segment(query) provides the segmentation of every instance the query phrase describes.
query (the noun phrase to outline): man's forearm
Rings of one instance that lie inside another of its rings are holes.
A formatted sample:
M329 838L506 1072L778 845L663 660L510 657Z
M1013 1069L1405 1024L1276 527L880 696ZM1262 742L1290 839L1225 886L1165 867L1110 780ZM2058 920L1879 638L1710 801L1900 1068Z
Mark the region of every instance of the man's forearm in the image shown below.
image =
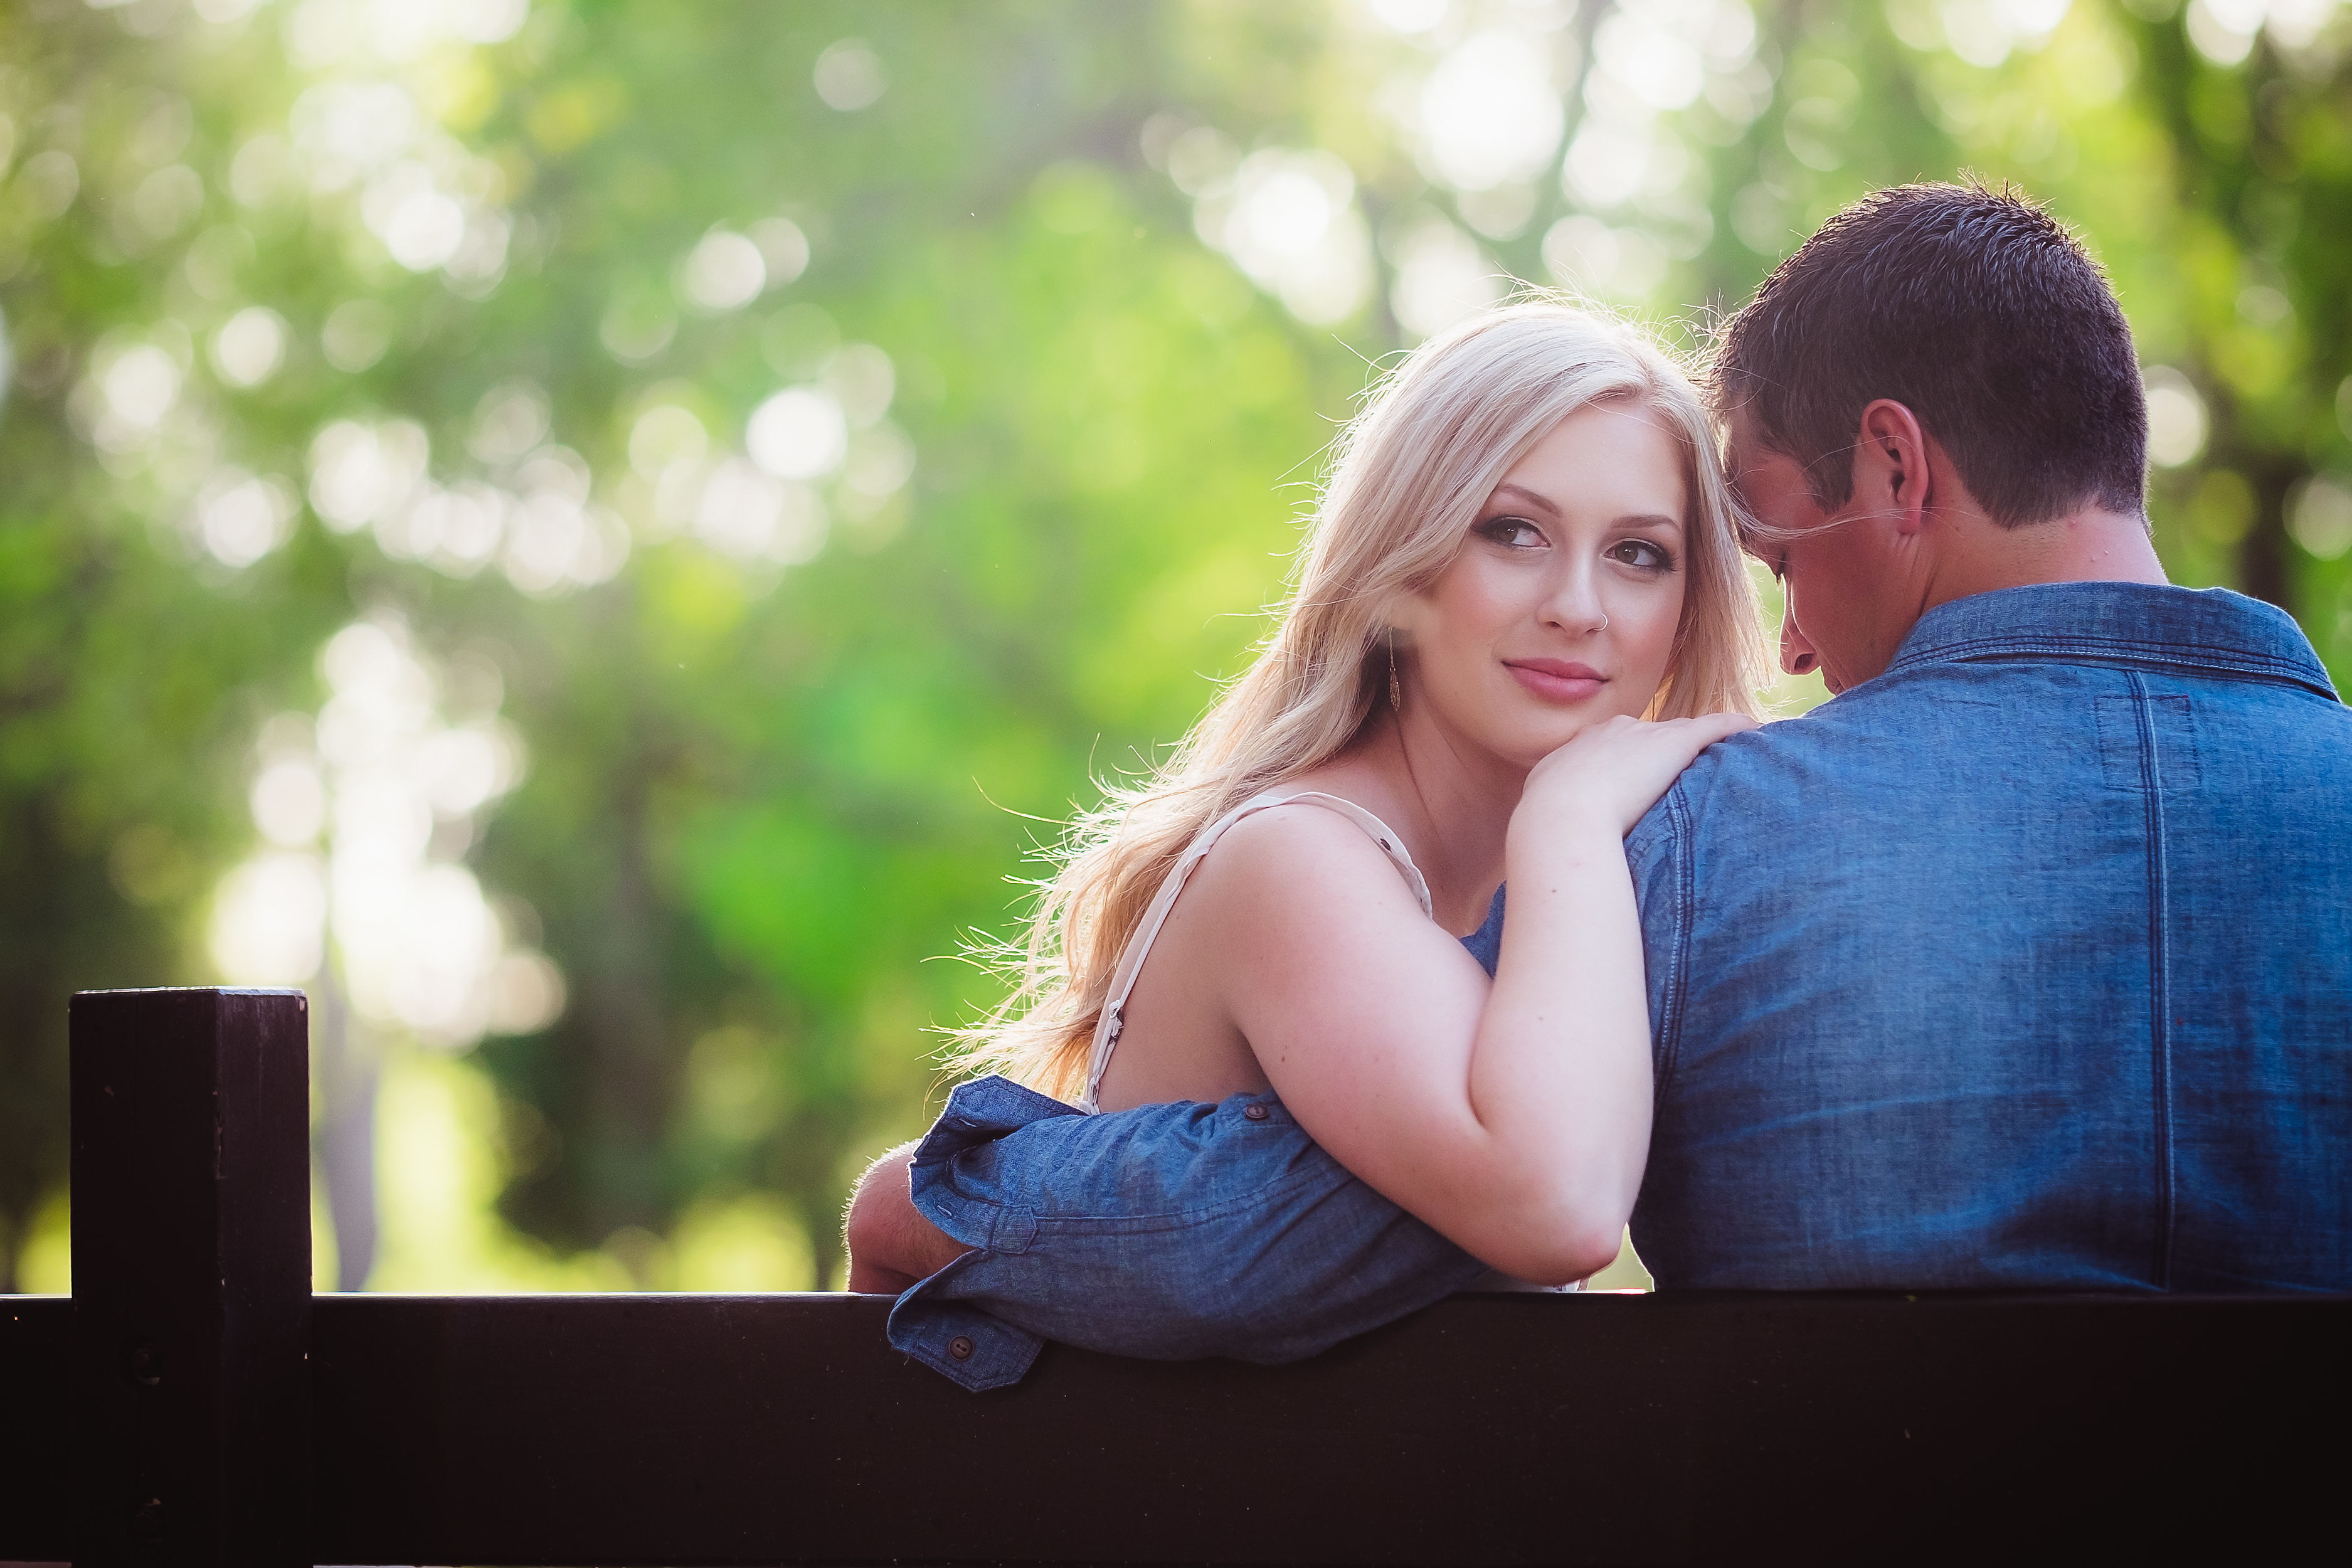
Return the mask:
M862 1175L845 1216L845 1241L849 1261L847 1285L851 1292L898 1295L955 1259L964 1249L915 1209L909 1190L908 1171L918 1144L910 1142L885 1153Z
M961 1087L911 1162L911 1207L949 1240L950 1264L903 1300L892 1321L892 1342L955 1377L978 1352L968 1331L941 1337L930 1318L970 1327L972 1310L1032 1334L1124 1354L1166 1359L1221 1355L1269 1363L1297 1359L1437 1300L1483 1273L1480 1264L1357 1181L1307 1138L1272 1097L1235 1097L1219 1105L1156 1106L1087 1117L997 1079ZM870 1219L877 1269L915 1256L916 1244L889 1238L901 1216L878 1195L894 1184L885 1164L868 1178L877 1196ZM862 1221L853 1209L851 1245L856 1258Z

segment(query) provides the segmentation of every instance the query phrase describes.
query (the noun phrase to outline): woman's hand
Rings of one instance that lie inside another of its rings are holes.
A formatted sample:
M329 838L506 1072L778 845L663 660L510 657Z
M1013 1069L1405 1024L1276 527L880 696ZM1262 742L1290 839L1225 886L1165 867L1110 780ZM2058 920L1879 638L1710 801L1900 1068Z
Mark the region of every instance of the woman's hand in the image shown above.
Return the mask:
M1719 740L1758 727L1756 720L1728 711L1653 722L1618 715L1586 729L1540 761L1532 771L1513 819L1515 834L1523 821L1549 825L1570 819L1606 826L1619 838L1631 830L1703 749Z

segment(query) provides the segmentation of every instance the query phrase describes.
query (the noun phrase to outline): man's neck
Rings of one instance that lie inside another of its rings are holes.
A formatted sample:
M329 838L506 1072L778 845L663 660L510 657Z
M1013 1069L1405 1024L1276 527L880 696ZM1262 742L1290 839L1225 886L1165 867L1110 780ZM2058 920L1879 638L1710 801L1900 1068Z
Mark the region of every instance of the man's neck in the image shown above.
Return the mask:
M2005 588L2069 582L2127 582L2164 585L2168 581L2142 517L2089 506L2046 522L2005 529L1972 508L1942 514L1939 545L1920 608L1921 613L1952 600Z

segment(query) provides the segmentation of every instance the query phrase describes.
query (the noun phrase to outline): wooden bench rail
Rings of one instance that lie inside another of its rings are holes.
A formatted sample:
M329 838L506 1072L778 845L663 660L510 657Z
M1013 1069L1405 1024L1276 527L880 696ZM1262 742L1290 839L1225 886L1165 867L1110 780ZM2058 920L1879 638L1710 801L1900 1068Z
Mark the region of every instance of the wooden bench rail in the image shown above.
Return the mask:
M2352 1298L1712 1295L1458 1298L1296 1367L1132 1362L1052 1346L1023 1385L975 1397L887 1350L880 1300L832 1296L310 1297L260 1264L268 1288L81 1270L93 1221L138 1238L142 1220L85 1196L86 1155L120 1162L113 1191L129 1195L195 1144L101 1145L105 1109L83 1142L85 1003L76 1002L76 1298L0 1300L0 1557L132 1563L1432 1563L1873 1561L2273 1550L2336 1523ZM137 1002L105 1015L177 1019L179 1045L150 1030L141 1049L246 1062L228 1033L284 1042L282 1001L219 1007ZM173 1338L157 1368L129 1352L205 1312L245 1361ZM239 1162L225 1142L209 1191L234 1205ZM205 1071L215 1100L256 1092L256 1074ZM226 1115L224 1137L269 1135Z

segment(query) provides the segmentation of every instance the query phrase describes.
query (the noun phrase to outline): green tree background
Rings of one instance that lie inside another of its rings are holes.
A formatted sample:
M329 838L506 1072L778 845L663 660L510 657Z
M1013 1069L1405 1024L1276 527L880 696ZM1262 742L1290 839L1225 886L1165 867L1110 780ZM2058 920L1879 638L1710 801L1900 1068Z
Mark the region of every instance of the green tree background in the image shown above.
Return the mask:
M920 1127L939 1089L934 1026L969 1018L993 993L959 947L1010 927L1030 850L1091 784L1173 740L1260 635L1329 435L1384 358L1521 279L1577 289L1693 343L1824 215L1874 185L1970 171L2047 198L2107 265L2140 338L2155 428L2150 512L2177 581L2235 585L2293 610L2340 676L2352 658L2351 24L2333 0L1355 0L655 5L640 0L11 0L0 12L0 1289L65 1286L64 998L76 988L222 981L303 984L316 998L321 1281L354 1288L810 1288L839 1281L835 1213L860 1158Z

